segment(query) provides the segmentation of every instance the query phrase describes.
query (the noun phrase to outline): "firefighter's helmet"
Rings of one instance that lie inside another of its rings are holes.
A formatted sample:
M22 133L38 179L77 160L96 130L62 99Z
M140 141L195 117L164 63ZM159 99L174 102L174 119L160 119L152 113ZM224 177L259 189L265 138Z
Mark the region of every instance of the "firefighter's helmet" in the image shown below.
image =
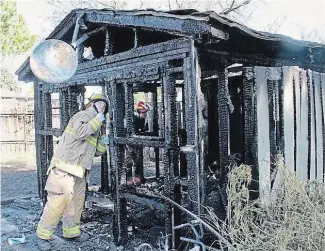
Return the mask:
M86 107L87 108L91 106L91 105L97 101L102 101L106 103L106 105L105 114L108 110L109 102L107 97L105 95L101 94L93 94L89 99L87 104Z
M142 113L148 112L149 108L150 109L149 105L142 101L140 101L137 103L136 110L137 112Z

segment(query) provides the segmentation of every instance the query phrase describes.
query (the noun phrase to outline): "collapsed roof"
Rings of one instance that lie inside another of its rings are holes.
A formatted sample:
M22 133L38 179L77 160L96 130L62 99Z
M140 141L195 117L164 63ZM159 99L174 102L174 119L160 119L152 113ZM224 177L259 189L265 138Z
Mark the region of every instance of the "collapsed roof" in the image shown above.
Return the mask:
M190 37L194 39L200 47L212 51L220 51L232 54L247 56L252 55L257 55L271 59L288 60L306 68L315 68L325 72L325 45L312 42L298 40L282 35L257 31L219 15L214 12L199 12L195 10L178 10L165 12L152 10L144 10L122 11L103 9L75 9L70 12L46 39L59 39L71 44L71 42L76 21L78 17L82 16L88 30L93 30L105 24L111 29L118 30L119 38L124 43L131 39L126 31L136 29L144 33L144 45L160 42L177 37ZM27 80L27 76L31 73L29 65L29 60L26 60L16 72L20 80ZM101 43L105 43L104 39Z

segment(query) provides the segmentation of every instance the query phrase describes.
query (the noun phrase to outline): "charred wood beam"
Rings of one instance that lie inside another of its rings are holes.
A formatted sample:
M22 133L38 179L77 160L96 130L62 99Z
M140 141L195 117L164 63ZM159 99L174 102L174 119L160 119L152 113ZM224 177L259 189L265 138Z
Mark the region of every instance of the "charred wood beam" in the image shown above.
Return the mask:
M84 102L85 104L84 96L86 89L85 90L84 86L72 86L68 88L68 90L69 106L69 119L82 109L84 108Z
M52 127L52 109L51 94L45 93L43 95L44 113L44 129L51 129ZM46 141L46 146L45 151L48 158L49 152L50 150L51 152L51 148L53 148L53 143L51 139L53 138L52 135L48 135L45 137ZM51 161L47 158L47 162ZM49 164L48 162L47 164ZM51 145L52 143L52 146Z
M42 168L45 168L42 172L46 174L51 160L53 156L53 137L52 135L49 135L45 136L45 148L42 150L45 151L45 162L43 166L42 164ZM44 110L45 120L45 129L52 128L52 109L51 94L44 94L44 104L45 112ZM45 174L43 177L45 183L47 178Z
M181 38L183 39L176 39L169 41L155 44L141 47L132 49L128 51L113 55L99 58L88 62L83 63L78 66L78 70L82 70L87 68L96 67L102 65L114 63L119 61L123 61L137 58L141 58L145 56L152 55L160 53L165 53L171 51L175 51L175 50L187 48L186 53L190 48L190 44L188 39ZM157 58L156 56L153 57Z
M254 74L254 69L250 67L243 67L243 78L244 112L244 157L245 163L254 167L252 170L252 176L254 181L257 181L259 176L257 167L258 163L257 154L257 136L256 138L257 130L257 100L256 96L257 88L255 83ZM257 191L259 190L259 186L258 182L252 182L251 190L250 194L253 199L258 197Z
M42 178L43 176L42 167L41 169L42 163L42 150L44 146L44 136L41 135L35 132L36 159L37 171L38 193L40 198L43 199L46 197L44 189L45 185ZM36 132L44 128L44 122L42 114L43 109L42 104L42 93L40 89L40 85L36 78L34 78L34 111L35 115L34 120L34 124Z
M108 56L113 54L113 41L111 33L109 30L108 26L105 31L105 41L104 56Z
M188 193L189 193L188 200L189 209L198 215L200 215L201 211L201 196L200 191L201 187L200 178L200 152L198 143L199 139L198 136L199 132L198 123L198 110L197 89L199 85L197 77L198 77L197 59L197 54L194 45L194 40L192 40L191 47L191 51L188 57L184 61L184 76L185 84L184 82L185 104L186 104L185 111L185 117L186 139L187 140L185 148L192 149L191 151L186 151L187 168L189 180Z
M77 47L78 63L82 63L84 60L83 53L84 55L84 45L82 44L78 45Z
M245 163L249 165L255 165L256 163L255 154L256 150L255 139L255 116L256 118L255 111L256 107L255 106L255 92L254 75L253 68L249 67L243 67L243 95L244 105L243 109L244 113L244 155Z
M125 107L126 115L125 120L126 118L126 124L127 136L131 136L134 132L134 126L133 117L134 111L133 113L134 107L133 88L133 84L128 82L124 84L125 100Z
M224 170L228 164L228 157L230 153L229 144L229 113L230 113L228 108L229 104L228 81L227 69L220 69L218 72L218 87L217 94L219 125L219 162L221 170Z
M165 129L164 133L165 143L164 153L163 157L164 167L164 195L169 198L179 199L180 195L180 192L176 191L174 187L171 182L171 177L177 176L179 175L178 164L178 152L177 117L176 100L177 92L176 94L175 78L170 74L165 72L163 79L163 98ZM175 214L173 218L178 217L177 221L180 217L180 213L176 211L172 211L171 205L166 204L165 218L165 222L166 234L172 234L172 213L174 212ZM177 192L177 194L173 193Z
M112 182L112 193L114 201L115 214L113 219L114 223L113 229L115 241L120 243L124 243L127 239L127 222L126 207L126 203L125 199L121 198L120 190L119 186L121 181L121 171L124 164L124 157L125 147L122 145L117 145L111 142L109 146L112 160L111 170ZM113 116L111 121L112 125L112 136L116 137L120 136L121 137L125 137L124 122L124 111L125 107L124 100L124 87L120 85L116 85L115 81L110 81L111 97L113 98L111 106L109 108L110 112Z
M153 147L162 148L165 146L165 142L156 137L155 136L152 140L145 138L147 139L144 139L138 136L133 136L128 138L120 137L116 137L111 140L116 144L125 145L125 144L130 145L146 147Z
M157 87L155 91L153 91L152 101L153 103L153 130L156 135L160 134L159 133L159 129L158 112L158 96ZM160 177L159 157L159 148L155 147L157 148L154 148L155 158L155 168L156 170L155 175L157 179Z
M140 43L139 39L140 41L139 33L137 28L135 28L133 29L134 33L134 47L132 48L138 48L140 45L141 47Z
M153 209L158 210L164 210L165 206L161 201L164 201L160 198L156 198L155 196L139 194L123 193L120 195L128 201L134 202L142 205L147 206Z
M260 54L246 54L231 52L223 51L219 51L208 49L204 50L220 61L226 61L230 65L236 63L242 63L248 66L254 66L256 65L268 67L294 66L298 66L302 68L306 68L314 70L320 72L325 72L325 64L316 64L307 62L303 62L297 58L298 59L289 59L269 58L264 55Z
M101 160L102 161L101 166L101 189L104 193L108 194L111 193L112 184L111 173L112 166L111 163L111 151L110 153L111 148L107 146L107 153L104 154ZM106 132L109 136L112 131L112 124L110 119L113 117L110 108L108 110L106 125ZM109 103L109 107L111 107L112 101L111 95L110 84L109 82L105 82L104 88L104 92L107 97L108 97Z
M68 90L66 89L61 89L59 92L60 110L60 129L63 131L67 125L69 121L69 116L68 97Z
M76 75L83 74L88 74L94 71L101 70L107 70L108 66L110 68L126 67L125 66L131 67L142 66L149 63L156 63L169 61L175 59L181 59L185 57L186 57L187 49L185 48L186 49L173 50L168 52L155 54L156 55L149 55L128 60L112 63L108 65L103 65L97 66L94 68L90 68L84 69L81 71L77 71Z
M103 12L99 11L95 12L85 12L85 21L95 23L105 23L116 26L134 26L138 27L154 29L155 30L169 32L200 37L204 34L212 34L212 27L204 21L187 19L177 19L173 17L161 17L146 15L139 15L135 16L116 13L117 12L108 13L107 11ZM228 38L228 34L218 29L213 28L213 34L220 39L227 40Z

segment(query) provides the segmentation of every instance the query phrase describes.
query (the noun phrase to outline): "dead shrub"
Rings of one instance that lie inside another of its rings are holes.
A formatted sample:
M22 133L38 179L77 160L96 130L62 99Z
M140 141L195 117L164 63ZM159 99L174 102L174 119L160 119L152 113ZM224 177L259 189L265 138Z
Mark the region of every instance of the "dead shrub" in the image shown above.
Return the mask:
M276 162L276 177L274 183L275 188L273 188L268 201L263 203L260 199L254 200L249 200L249 185L252 179L250 166L242 165L233 169L229 174L229 180L227 189L228 199L227 217L226 221L221 221L212 210L208 208L208 213L206 218L206 222L231 243L236 251L264 250L271 251L297 251L316 250L325 251L325 187L323 181L302 181L297 179L294 172L284 166L284 162L282 157L278 154ZM223 242L219 240L220 250L230 250Z

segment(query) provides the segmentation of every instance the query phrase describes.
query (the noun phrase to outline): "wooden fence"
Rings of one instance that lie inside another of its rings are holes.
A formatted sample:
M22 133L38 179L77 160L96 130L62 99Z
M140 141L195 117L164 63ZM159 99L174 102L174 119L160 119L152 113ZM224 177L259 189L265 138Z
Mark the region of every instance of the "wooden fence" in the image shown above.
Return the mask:
M9 97L2 97L0 102L1 108L0 120L1 134L0 142L1 144L1 153L22 152L35 152L35 138L34 115L34 102L32 97L25 98L17 97L19 98ZM60 122L59 115L59 108L53 108L53 126L58 127ZM54 100L55 107L58 107L58 101Z
M32 97L25 98L3 97L0 101L1 109L0 118L1 136L0 140L2 153L21 152L35 152L35 138L34 115L34 102ZM52 100L53 107L52 110L52 120L53 128L60 128L60 123L59 100ZM145 158L155 158L154 148L144 148L144 154ZM153 116L151 110L148 115L149 127L152 131L153 123ZM162 114L162 106L159 102L158 109L158 114ZM180 104L178 104L179 116L180 114ZM56 137L53 141L57 141Z

